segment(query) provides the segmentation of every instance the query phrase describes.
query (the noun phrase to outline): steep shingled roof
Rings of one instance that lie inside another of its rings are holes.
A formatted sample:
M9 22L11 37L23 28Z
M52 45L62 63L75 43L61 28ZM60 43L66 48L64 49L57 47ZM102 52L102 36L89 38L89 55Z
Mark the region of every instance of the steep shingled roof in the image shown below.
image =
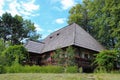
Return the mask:
M96 40L88 33L78 25L76 24L74 24L75 28L76 28L75 33L75 41L74 45L78 46L89 49L94 51L101 52L99 51L106 49Z
M45 46L42 52L45 52L57 49L57 48L61 48L75 44L74 43L74 38L75 34L74 30L75 32L75 27L73 25L69 25L69 26L63 28L56 31L52 33L46 38L45 37L44 43L45 41Z
M25 46L25 47L29 52L38 53L38 54L41 53L42 49L43 49L44 43L40 42L30 41L28 41L26 45Z
M36 48L38 48L33 50L35 51L36 49L37 51L35 52L40 53L42 53L50 51L55 50L58 48L61 48L66 47L72 45L78 46L81 47L95 51L100 52L98 51L104 50L104 47L97 41L88 33L78 25L74 23L72 24L67 26L56 31L52 33L42 41L46 44L42 44L38 43L38 45L37 43L29 45L31 44L29 43L28 42L29 47L30 47L34 46L34 48L35 48L35 45L37 45L37 46ZM33 49L32 48L29 48L28 51L32 51Z

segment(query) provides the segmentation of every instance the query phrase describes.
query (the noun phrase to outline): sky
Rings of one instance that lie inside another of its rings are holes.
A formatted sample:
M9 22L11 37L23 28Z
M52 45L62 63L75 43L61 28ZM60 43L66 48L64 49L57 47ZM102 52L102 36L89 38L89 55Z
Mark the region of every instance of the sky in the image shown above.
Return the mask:
M41 34L42 35L42 39L43 39L48 35L53 32L59 29L68 25L67 22L69 14L69 12L70 8L74 6L75 4L80 3L83 1L81 0L0 0L0 17L3 13L7 12L12 14L12 16L16 15L16 14L21 16L25 19L27 19L31 20L34 24L36 28L37 33Z

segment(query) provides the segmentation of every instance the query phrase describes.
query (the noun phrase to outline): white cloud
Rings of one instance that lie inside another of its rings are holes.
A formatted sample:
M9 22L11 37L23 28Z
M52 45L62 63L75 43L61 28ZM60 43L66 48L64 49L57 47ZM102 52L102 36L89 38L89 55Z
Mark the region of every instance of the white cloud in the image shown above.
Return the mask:
M35 4L35 0L0 0L0 14L1 16L4 12L8 12L12 14L13 16L17 14L26 18L28 18L32 16L37 16L40 14L36 13L37 9L38 11L40 6ZM5 7L4 9L2 8Z
M66 10L67 9L68 9L75 5L75 1L73 0L59 0L61 1L62 9Z
M18 10L19 6L20 8L20 4L16 2L18 1L16 0L14 0L8 4L9 8L7 11L8 12L12 14L12 15L16 15L16 14L20 15L19 11Z
M53 30L47 30L48 34L49 33L53 32Z
M58 24L63 24L66 20L66 18L59 18L54 21Z
M21 2L22 6L23 7L25 11L30 12L35 11L33 10L38 10L39 9L39 5L36 5L34 4L35 0L31 0L33 1L27 2L29 3Z
M50 2L52 5L55 4L53 5L60 4L60 7L57 6L59 5L52 7L54 8L58 10L58 11L65 10L69 9L70 8L76 4L76 0L50 0ZM81 1L82 0L80 0L80 1Z
M39 33L43 31L44 31L38 24L34 24L36 28L36 31Z

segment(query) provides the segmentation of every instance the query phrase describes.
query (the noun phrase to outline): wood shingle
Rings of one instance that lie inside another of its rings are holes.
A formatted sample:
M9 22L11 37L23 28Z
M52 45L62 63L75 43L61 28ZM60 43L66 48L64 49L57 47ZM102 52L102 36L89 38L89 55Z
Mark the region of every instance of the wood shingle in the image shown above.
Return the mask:
M43 40L43 43L41 43L30 41L28 43L25 47L27 48L29 52L44 53L49 51L56 50L58 48L62 48L73 45L84 48L98 52L101 52L99 51L106 49L97 41L88 33L78 25L75 23L72 24L67 26L56 31L52 33Z

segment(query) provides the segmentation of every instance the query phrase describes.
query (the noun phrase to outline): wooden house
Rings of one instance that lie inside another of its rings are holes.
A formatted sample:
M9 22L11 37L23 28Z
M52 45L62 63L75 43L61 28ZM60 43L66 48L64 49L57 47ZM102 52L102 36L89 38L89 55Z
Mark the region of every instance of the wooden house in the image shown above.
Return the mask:
M91 68L91 60L94 56L94 54L98 53L102 50L104 50L104 47L97 41L88 33L78 25L76 23L72 23L74 24L69 25L58 30L52 33L45 38L42 42L28 41L26 45L25 46L27 49L30 55L30 60L31 60L30 62L31 64L42 65L52 64L52 60L51 55L55 55L53 54L55 50L59 48L63 49L68 47L69 46L74 46L72 47L76 48L76 53L78 54L76 58L77 60L77 64L78 62L79 67L87 68Z

